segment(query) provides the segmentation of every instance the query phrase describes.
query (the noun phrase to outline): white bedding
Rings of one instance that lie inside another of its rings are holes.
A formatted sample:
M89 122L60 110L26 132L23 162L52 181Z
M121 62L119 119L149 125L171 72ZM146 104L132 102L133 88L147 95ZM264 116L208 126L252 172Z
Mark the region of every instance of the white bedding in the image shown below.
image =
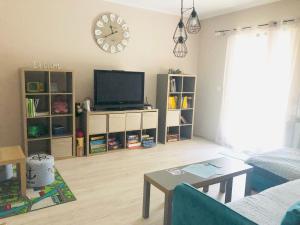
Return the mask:
M275 151L270 152L257 155L250 158L245 162L247 163L271 172L274 174L287 179L287 180L291 180L300 179L300 150L298 149L287 148L283 148Z
M282 219L286 212L289 207L295 203L300 200L300 179L292 181L286 183L266 190L258 194L252 196L246 197L238 201L229 203L226 205L235 211L251 220L256 223L260 225L280 225Z

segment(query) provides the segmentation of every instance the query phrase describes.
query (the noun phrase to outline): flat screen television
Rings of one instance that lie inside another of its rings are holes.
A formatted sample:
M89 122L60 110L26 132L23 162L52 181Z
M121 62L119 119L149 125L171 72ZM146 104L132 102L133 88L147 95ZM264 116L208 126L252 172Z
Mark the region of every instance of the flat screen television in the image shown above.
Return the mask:
M94 96L95 110L112 109L119 110L126 109L130 109L143 108L144 104L144 72L115 71L101 70L94 70Z

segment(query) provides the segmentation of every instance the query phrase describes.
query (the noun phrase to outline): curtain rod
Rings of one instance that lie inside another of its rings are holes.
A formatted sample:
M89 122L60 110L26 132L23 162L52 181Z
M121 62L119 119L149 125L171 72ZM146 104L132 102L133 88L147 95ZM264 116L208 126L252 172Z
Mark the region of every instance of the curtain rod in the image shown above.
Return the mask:
M216 35L225 34L228 32L236 31L239 30L243 30L250 29L254 27L260 27L258 28L269 26L275 26L279 24L285 24L292 23L296 23L300 21L300 18L296 18L294 19L290 19L282 20L278 22L279 21L272 21L268 23L256 25L257 26L249 26L243 27L239 29L236 28L232 29L219 30L215 31L215 33Z

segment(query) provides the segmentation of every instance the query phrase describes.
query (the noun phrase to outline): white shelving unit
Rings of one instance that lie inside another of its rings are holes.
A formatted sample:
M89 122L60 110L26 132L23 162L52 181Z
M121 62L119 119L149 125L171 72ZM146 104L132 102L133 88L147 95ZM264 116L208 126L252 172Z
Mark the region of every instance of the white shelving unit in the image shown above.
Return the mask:
M140 142L142 135L147 134L154 138L154 142L157 143L158 112L158 109L150 109L148 110L136 110L114 111L99 111L85 112L85 152L87 156L93 155L100 154L111 151L127 149L127 139L128 135L138 135ZM96 136L104 136L105 140L105 147L104 151L97 153L91 153L90 142L91 138ZM108 140L112 137L116 137L121 144L119 148L114 150L110 150L108 144Z
M174 141L174 137L177 135L178 136L177 140L187 140L192 139L193 135L194 113L196 90L196 85L197 79L196 75L168 74L159 74L157 77L157 94L156 103L159 110L159 133L158 138L159 142L164 143L164 144L170 141ZM170 97L177 99L175 108L170 107ZM189 100L187 105L183 106L183 100L186 96ZM175 88L173 89L171 83L175 82Z

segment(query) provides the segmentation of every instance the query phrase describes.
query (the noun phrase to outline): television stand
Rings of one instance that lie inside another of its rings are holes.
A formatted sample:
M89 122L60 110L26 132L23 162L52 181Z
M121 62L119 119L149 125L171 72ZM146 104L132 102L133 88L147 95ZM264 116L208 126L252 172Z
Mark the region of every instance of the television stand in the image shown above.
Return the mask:
M123 110L113 110L97 111L85 112L84 118L85 146L85 152L87 156L99 154L115 150L149 148L157 144L158 113L158 109L125 109Z

